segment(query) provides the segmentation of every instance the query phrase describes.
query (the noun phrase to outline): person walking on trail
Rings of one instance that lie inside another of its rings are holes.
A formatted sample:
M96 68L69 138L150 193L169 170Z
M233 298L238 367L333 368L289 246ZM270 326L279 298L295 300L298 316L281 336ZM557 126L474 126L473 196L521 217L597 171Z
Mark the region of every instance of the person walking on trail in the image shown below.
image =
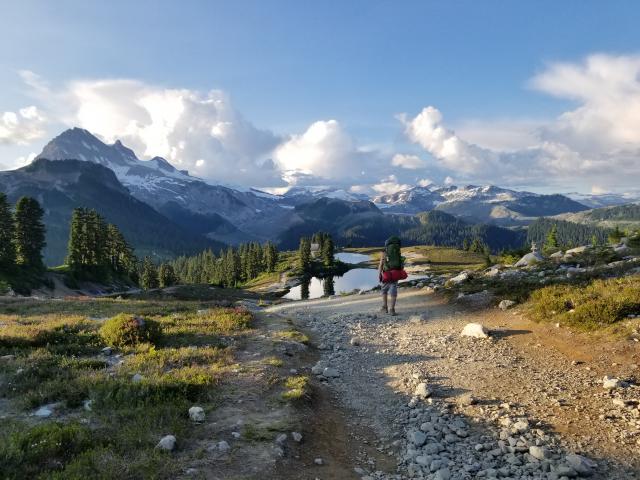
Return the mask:
M381 285L383 304L380 310L393 316L397 315L395 310L397 295L398 281L407 278L407 273L403 270L404 262L404 257L401 256L401 240L397 237L392 235L385 243L385 248L382 253L378 268L379 278Z

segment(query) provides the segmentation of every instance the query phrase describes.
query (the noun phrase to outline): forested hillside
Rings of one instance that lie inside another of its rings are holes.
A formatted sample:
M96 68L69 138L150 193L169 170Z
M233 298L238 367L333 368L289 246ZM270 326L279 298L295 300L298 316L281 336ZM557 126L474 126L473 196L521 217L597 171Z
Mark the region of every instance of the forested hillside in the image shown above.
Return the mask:
M575 223L567 221L545 218L540 218L529 225L527 233L527 242L529 243L533 241L541 245L545 242L548 234L555 224L557 231L557 236L558 244L563 247L569 247L590 244L595 240L597 243L602 244L606 243L610 230L595 226Z

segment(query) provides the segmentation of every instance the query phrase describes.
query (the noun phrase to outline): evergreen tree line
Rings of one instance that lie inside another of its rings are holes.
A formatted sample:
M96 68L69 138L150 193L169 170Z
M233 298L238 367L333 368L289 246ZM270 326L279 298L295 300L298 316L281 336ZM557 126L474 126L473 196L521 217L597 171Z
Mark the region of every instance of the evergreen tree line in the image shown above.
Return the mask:
M317 232L310 237L301 237L298 250L298 266L301 271L305 273L309 273L312 266L312 253L311 248L312 244L317 245L317 256L320 262L326 267L332 267L335 263L335 247L332 236L325 232Z
M580 224L571 222L546 218L539 218L529 225L527 231L527 244L535 242L546 250L550 250L563 248L565 249L583 245L598 244L606 244L611 230L591 225Z
M6 195L0 191L0 272L10 275L14 275L20 272L37 274L43 272L45 268L42 258L42 250L46 244L45 239L45 229L42 219L44 212L37 200L30 197L21 197L13 209L9 203Z
M75 208L72 214L66 262L72 272L78 276L100 280L106 280L110 275L127 276L136 281L138 277L138 268L137 261L132 248L115 225L106 223L102 216L92 209L82 208Z
M234 287L251 280L266 272L275 272L279 257L279 251L275 244L271 242L260 244L256 242L242 244L236 248L230 247L216 256L210 249L193 256L180 256L167 264L171 267L180 283L191 284L205 283L228 287Z

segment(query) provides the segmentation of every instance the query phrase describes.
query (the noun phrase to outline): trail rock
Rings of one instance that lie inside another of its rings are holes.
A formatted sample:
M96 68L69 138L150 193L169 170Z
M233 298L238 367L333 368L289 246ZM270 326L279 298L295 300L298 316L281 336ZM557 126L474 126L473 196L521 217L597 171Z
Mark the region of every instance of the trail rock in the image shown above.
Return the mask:
M425 399L431 396L432 392L430 390L428 386L425 382L420 382L416 387L414 394L417 397L421 399Z
M330 378L336 378L340 377L340 373L335 369L330 367L326 367L321 374L325 377Z
M603 388L611 390L614 389L619 388L623 388L626 386L625 382L624 382L618 378L607 376L606 375L603 379Z
M188 412L190 420L193 422L199 423L204 422L205 418L205 413L202 407L196 406L194 406L190 408Z
M303 435L298 432L292 432L292 437L295 442L299 443L302 441Z
M163 437L162 437L158 444L157 443L156 448L161 450L170 451L174 450L176 443L176 437L172 435L167 435Z
M516 302L514 301L505 299L500 302L498 306L500 309L504 311L510 308L516 304Z
M461 336L466 336L476 338L488 338L489 334L488 330L482 325L478 323L468 323L461 332Z
M137 383L141 382L144 378L143 374L137 373L132 376L131 380L133 383Z
M579 474L583 476L591 476L594 472L594 470L597 466L597 464L591 460L583 456L576 454L570 454L565 456L565 460L571 468L572 468Z
M34 414L35 416L41 418L46 418L50 417L53 413L53 409L48 406L41 406Z
M545 447L537 446L533 446L529 447L529 454L533 457L539 460L543 460L548 457L548 451Z
M229 444L229 443L224 440L222 440L217 443L217 448L220 452L224 453L228 452L231 448Z

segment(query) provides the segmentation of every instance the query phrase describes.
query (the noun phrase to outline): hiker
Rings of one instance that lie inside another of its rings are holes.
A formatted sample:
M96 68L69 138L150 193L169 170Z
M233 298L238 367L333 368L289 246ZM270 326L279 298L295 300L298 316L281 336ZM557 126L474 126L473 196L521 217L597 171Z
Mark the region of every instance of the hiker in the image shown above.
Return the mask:
M398 281L407 278L407 273L403 270L404 262L404 257L401 256L401 240L397 237L392 235L385 243L385 249L383 250L379 264L378 270L383 302L381 312L388 313L393 316L397 315L395 309L397 295Z

